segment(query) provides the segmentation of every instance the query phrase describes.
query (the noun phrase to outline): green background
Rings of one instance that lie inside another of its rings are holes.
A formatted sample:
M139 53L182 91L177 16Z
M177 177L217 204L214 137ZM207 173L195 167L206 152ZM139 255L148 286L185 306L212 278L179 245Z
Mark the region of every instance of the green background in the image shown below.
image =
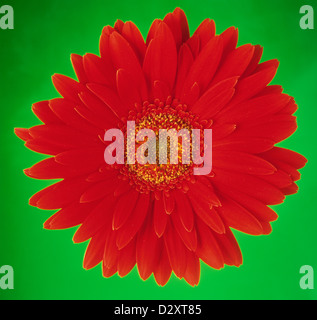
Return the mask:
M67 0L41 1L35 0L21 1L1 0L0 5L7 4L13 6L15 15L15 30L0 30L0 154L1 158L0 173L0 266L7 264L14 268L14 290L0 290L0 299L313 299L317 298L317 290L302 290L299 285L300 275L299 270L302 265L310 265L317 271L316 245L317 241L316 178L316 166L317 68L317 30L302 30L299 26L299 8L304 4L312 4L317 15L317 1L277 0L193 0L127 1ZM295 97L299 107L297 114L299 128L295 134L281 145L303 154L310 160L302 171L302 178L299 182L299 193L288 197L284 204L275 207L280 218L273 224L273 231L270 235L257 237L235 232L244 256L244 264L239 268L228 266L219 271L202 264L200 284L195 289L173 275L170 282L163 288L156 285L153 276L145 282L139 278L136 268L123 280L116 275L109 279L102 278L100 265L87 272L82 267L83 257L87 243L73 245L72 236L76 229L49 231L43 229L43 223L53 212L39 210L28 205L28 200L31 195L52 182L28 179L21 171L44 157L28 150L13 133L13 127L30 127L40 123L30 110L33 102L54 98L58 95L51 82L51 75L58 73L74 76L70 61L70 53L98 53L99 36L104 25L113 25L116 19L131 20L138 26L145 37L154 18L162 18L178 5L187 13L191 34L203 19L209 17L215 20L218 33L233 25L239 28L239 45L250 43L264 46L263 61L274 58L280 59L280 66L274 83L283 85L285 92Z

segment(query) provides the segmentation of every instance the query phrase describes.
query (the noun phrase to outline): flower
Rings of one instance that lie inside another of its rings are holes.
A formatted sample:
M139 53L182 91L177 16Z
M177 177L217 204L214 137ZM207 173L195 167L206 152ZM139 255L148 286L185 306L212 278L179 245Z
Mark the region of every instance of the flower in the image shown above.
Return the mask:
M102 262L103 275L108 278L116 273L122 277L128 274L136 264L141 278L145 280L153 273L158 285L165 285L173 272L193 286L198 284L200 277L200 260L217 270L227 265L239 266L242 262L242 255L231 228L253 235L270 234L271 222L277 219L277 214L268 206L282 203L286 195L295 194L298 188L295 183L300 177L298 170L306 164L306 158L294 152L274 145L292 135L297 128L296 119L293 115L297 108L294 98L284 93L280 85L269 85L274 77L279 64L276 59L260 63L263 47L249 44L237 47L238 31L232 26L219 35L215 35L215 22L210 19L204 20L191 37L185 13L177 8L162 20L154 19L145 42L137 27L131 22L117 21L114 27L105 26L100 39L100 56L89 53L83 56L72 54L71 59L78 81L56 73L51 80L62 97L35 103L32 110L43 123L28 129L16 128L15 132L30 150L52 156L25 170L27 176L38 179L62 179L32 196L28 203L41 209L60 209L43 224L46 229L60 229L79 226L72 240L77 243L89 240L83 263L84 269L90 269ZM192 163L175 165L107 164L104 160L104 149L107 144L103 139L106 129L119 128L124 131L128 120L135 121L136 129L147 128L155 130L162 128L213 129L213 169L207 176L194 176Z

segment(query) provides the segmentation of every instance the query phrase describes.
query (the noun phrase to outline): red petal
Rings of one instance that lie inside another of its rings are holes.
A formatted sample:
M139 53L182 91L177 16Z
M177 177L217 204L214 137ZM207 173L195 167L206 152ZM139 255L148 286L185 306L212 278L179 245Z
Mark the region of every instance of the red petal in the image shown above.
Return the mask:
M130 21L124 23L121 34L130 44L134 50L136 54L139 59L141 65L143 63L144 55L145 55L146 47L144 40L141 33L134 23Z
M254 96L262 90L266 86L271 82L275 75L279 64L278 60L270 60L265 63L265 66L256 70L255 69L255 73L245 78L241 79L236 87L236 93L232 101L231 100L232 105L239 103L250 98Z
M228 149L237 151L257 154L258 153L264 152L271 149L274 145L274 141L269 139L258 138L250 137L234 137L231 135L224 139L216 141L214 138L213 146L214 150L213 153L220 152L220 150L228 150Z
M112 195L113 191L113 181L110 177L109 179L94 184L81 195L80 202L83 203L90 202L104 198L107 195L111 193Z
M49 101L43 101L33 104L32 109L32 110L34 113L43 123L48 124L61 124L63 123L53 112L50 108L49 105Z
M184 83L187 75L194 60L193 55L189 47L185 42L180 48L178 55L178 65L176 81L175 86L175 96L176 98L180 98Z
M207 88L215 73L221 58L223 47L222 39L218 35L217 37L212 38L202 50L194 62L187 76L184 86L183 94L186 94L191 88L195 82L197 82L203 93Z
M137 238L136 253L136 258L139 274L142 279L145 280L148 278L155 269L159 261L161 250L162 243L155 233L151 219L148 219L148 222L144 224L143 228L138 234Z
M221 64L219 68L215 77L212 82L214 84L227 78L237 76L241 76L246 69L250 62L253 55L254 50L254 46L250 44L246 44L235 49L228 54L226 58Z
M294 183L288 187L282 189L282 192L286 195L291 195L297 193L298 189L298 186Z
M89 118L88 121L95 123L102 128L107 128L110 126L116 126L120 120L115 116L115 113L104 103L93 94L88 91L86 91L79 94L80 99L83 103L92 113ZM79 108L79 113L81 114L83 108ZM87 111L82 117L86 118ZM77 108L81 106L77 106Z
M48 142L47 140L43 139L29 139L25 144L26 147L33 151L44 154L49 155L54 155L54 156L68 149L68 148L63 147L54 145Z
M283 171L279 169L275 172L275 173L270 175L260 176L261 179L264 180L280 189L283 188L287 187L293 183L292 179L288 174Z
M187 194L191 197L195 197L198 201L198 199L206 202L210 207L215 206L219 206L222 204L221 203L214 191L214 190L208 179L204 178L205 177L200 177L195 183L190 185L190 193Z
M168 85L164 82L159 80L155 80L153 86L152 85L153 96L161 101L166 101L166 100L170 94L170 90Z
M294 98L291 98L289 102L284 108L279 111L279 114L293 114L297 111L298 107L296 103L295 102Z
M14 128L14 132L21 140L26 141L33 138L31 136L29 133L29 130L25 128Z
M82 167L81 168L62 165L56 162L54 158L49 158L44 160L43 160L36 164L30 168L24 170L24 173L28 176L32 178L39 179L60 179L78 176L88 173L90 170L90 168Z
M154 221L153 221L155 233L156 233L158 237L161 237L164 233L169 216L166 214L163 202L162 200L155 200L154 202L153 217Z
M234 88L237 83L238 79L237 77L233 77L220 82L206 91L205 94L201 96L199 100L193 105L192 110L194 113L199 114L202 118L206 119L210 119L222 109L230 100L235 92Z
M103 260L105 245L108 236L107 229L108 228L103 228L93 236L90 241L87 247L84 258L83 265L84 269L90 269L94 267L98 264Z
M134 209L140 193L134 190L132 190L122 195L118 200L113 213L112 228L113 230L117 230L122 227L127 220Z
M212 124L212 138L215 144L219 140L226 138L230 135L237 129L237 125L228 123L222 124L216 122Z
M199 259L195 253L189 252L187 254L187 265L186 270L184 275L184 279L192 286L195 286L199 284L200 276L200 263Z
M100 168L95 172L87 176L86 181L91 182L98 182L109 179L116 179L117 177L117 170L114 169L107 165L106 164L106 169L102 171L100 171ZM104 168L103 166L102 168Z
M84 221L82 225L78 229L74 235L73 240L76 243L84 242L93 236L104 226L108 226L109 231L111 228L112 212L114 207L115 201L112 195L105 197L92 211L91 211L89 215Z
M109 38L110 40L110 34L114 32L113 28L109 26L105 26L103 30L100 39L100 54L102 61L104 65L104 69L107 70L107 75L108 73L107 79L111 81L111 85L109 86L113 87L115 84L115 76L116 70L114 66L112 61L110 47L110 43Z
M78 80L81 83L86 83L88 82L86 73L85 72L83 62L83 57L77 54L71 54L71 61L75 72Z
M73 103L62 98L56 98L58 99L53 99L49 101L49 106L54 113L66 124L80 131L90 135L97 135L102 134L102 130L99 129L93 126L77 113L76 108L76 104Z
M37 203L38 200L47 193L54 189L55 187L55 185L53 184L39 191L32 196L29 200L29 204L36 207Z
M224 110L218 114L217 120L221 123L235 123L251 121L255 119L261 118L277 112L287 105L291 97L287 95L283 94L270 94L258 97L257 97L229 107Z
M53 74L52 79L53 83L57 91L65 98L72 101L76 102L80 102L78 95L81 91L85 90L85 88L83 84L79 83L72 79L66 76L59 74Z
M260 96L274 94L282 94L283 92L283 87L279 85L267 85L262 91L257 94L257 96ZM290 98L292 98L291 96Z
M192 37L187 40L186 44L190 49L193 56L195 58L197 57L200 51L200 39L198 35L193 35Z
M128 106L124 105L120 99L117 93L112 88L100 85L98 84L91 83L87 84L88 89L90 90L107 105L116 116L120 119L124 117L127 117Z
M105 26L102 31L102 33L100 39L100 54L103 60L105 61L109 61L109 65L110 63L112 66L111 60L109 46L109 38L111 33L115 31L113 27L109 26Z
M184 244L188 249L189 250L195 252L197 247L197 234L195 229L194 227L191 231L187 231L184 227L180 219L180 215L178 211L175 211L171 216L173 224L174 227Z
M287 138L295 132L297 128L296 117L288 115L275 115L273 116L268 116L264 118L261 118L251 123L246 123L240 124L236 131L232 134L238 137L249 137L249 136L267 139L270 139L276 143L281 141Z
M200 24L194 33L194 35L199 37L200 41L200 45L201 47L202 48L207 45L207 44L211 39L215 37L215 32L216 28L215 23L214 21L208 18L207 18Z
M253 56L247 68L243 74L243 77L246 77L250 75L254 72L260 61L262 56L263 51L263 47L262 47L259 45L255 45L254 48Z
M274 221L278 218L277 214L269 207L262 202L242 192L224 187L219 188L219 189L222 193L227 195L249 211L254 216L261 222L262 221L268 221L266 222Z
M113 195L116 197L118 197L128 192L129 191L131 191L131 186L128 180L124 180L120 179L122 180L118 180L116 185L113 189Z
M117 88L120 99L124 102L124 104L128 108L124 111L127 113L135 104L136 103L142 104L141 98L139 92L139 88L136 82L134 82L133 77L133 76L129 74L126 70L122 69L117 70L116 80Z
M154 37L158 28L162 21L161 19L155 19L152 23L147 36L146 42L146 46L148 47L150 42Z
M242 263L242 256L241 251L237 242L234 236L229 228L227 226L226 231L224 234L214 234L215 237L218 243L220 249L222 253L224 259L224 263L228 265L240 266Z
M183 277L186 270L186 255L187 251L182 241L178 235L179 234L175 233L170 223L164 235L164 241L168 256L170 263L171 266L174 272L177 277L181 278Z
M200 95L200 90L199 86L197 82L195 82L191 88L186 92L183 94L181 99L183 103L189 106L191 106L195 104L195 103L198 99Z
M177 52L174 39L172 34L168 26L163 22L161 22L155 33L154 37L151 41L147 49L144 60L143 69L150 83L152 86L155 80L160 80L164 82L168 85L170 90L173 88L175 79L177 64Z
M136 240L134 239L126 246L120 250L119 251L117 266L119 276L122 277L126 276L132 269L136 263Z
M272 163L279 169L283 172L287 174L293 181L295 181L299 180L301 175L300 174L298 170L297 170L292 166L284 162L280 161L276 159L271 159L273 160L268 160ZM264 158L266 157L262 155ZM284 187L286 187L285 184Z
M55 157L55 161L63 165L81 168L85 167L84 168L88 171L93 171L97 169L104 164L104 147L91 147L93 148L88 148L76 149L67 151L60 153Z
M117 265L118 255L119 257L119 252L116 246L116 235L114 231L109 228L108 232L109 234L106 240L104 253L103 258L103 266L106 268L110 269L115 266Z
M173 212L175 205L175 201L173 193L165 193L164 191L163 196L163 201L164 207L166 214L171 214Z
M75 179L65 180L55 184L53 189L46 193L37 201L36 206L41 209L49 210L62 208L66 206L75 201L79 200L80 196L89 185L83 178L79 178Z
M65 125L54 125L48 124L50 125L43 125L35 126L29 129L29 133L33 138L37 138L48 141L49 143L66 148L76 148L88 146L93 147L91 146L96 146L100 145L100 141L97 136L88 135L81 132Z
M144 85L144 79L141 66L137 57L133 49L127 40L117 32L113 32L110 36L109 41L111 57L116 69L124 69L130 74L134 76L134 80L137 85Z
M108 267L103 264L102 267L102 273L105 278L109 278L113 276L117 271L117 266L115 262L111 267Z
M197 256L207 264L213 268L218 269L222 268L224 265L224 261L223 256L216 239L212 232L205 223L198 219L197 220L198 246L196 252Z
M213 157L213 168L221 168L226 169L229 171L236 171L242 173L254 174L261 175L268 175L274 173L277 169L270 163L260 157L251 154L234 151L222 151L214 154Z
M224 185L235 190L242 191L250 196L255 198L263 202L263 203L273 205L282 203L285 197L279 189L268 183L254 176L250 175L233 172L229 172L222 169L217 169L213 178L211 178L212 183L216 186L219 184Z
M117 231L117 238L116 240L117 246L120 250L128 244L134 237L141 227L147 215L150 203L150 195L142 194L139 198L135 208L133 212L128 219L124 226Z
M115 115L111 112L116 121L112 122L113 121L109 118L105 118L93 113L89 109L82 105L78 105L76 108L76 112L83 118L94 126L99 128L100 129L105 130L117 127L119 123L119 119L115 117Z
M224 223L218 214L216 210L210 208L210 206L204 201L202 201L198 198L194 196L189 196L190 200L195 213L205 224L217 233L223 233L225 229Z
M233 200L225 197L222 201L222 207L217 208L217 211L221 214L222 220L223 218L227 225L242 232L244 232L253 235L258 235L263 234L263 230L261 224L250 212L240 205Z
M219 35L222 38L223 42L223 57L225 57L233 50L234 50L237 45L238 39L238 28L237 30L234 26L231 27L227 29Z
M85 220L92 210L96 207L96 203L86 204L81 204L76 202L60 210L49 219L45 222L44 227L46 229L53 229L51 230L71 228L80 224Z
M179 8L177 8L172 12L174 13L168 13L163 20L169 27L173 34L177 48L179 48L179 47L182 43L187 41L189 37L189 29L187 19L185 14L183 10Z
M265 158L266 159L274 161L274 159L285 162L297 169L303 168L307 162L307 159L303 156L295 152L294 151L279 147L275 147L261 155L263 155Z
M113 82L113 70L112 70L108 68L106 63L104 63L104 60L96 55L88 53L84 55L83 60L83 64L85 72L87 76L87 79L86 83L90 82L94 83L98 83L103 85L107 85L111 86Z
M163 246L161 255L158 263L154 271L154 276L156 281L158 285L163 286L167 283L171 275L172 271L168 257L167 251L165 247L166 246Z
M124 22L122 20L118 19L117 19L114 26L115 30L119 32L121 34L124 24Z
M177 213L184 228L189 232L193 230L194 226L194 215L192 210L191 205L187 197L182 191L178 191L176 195L175 196Z

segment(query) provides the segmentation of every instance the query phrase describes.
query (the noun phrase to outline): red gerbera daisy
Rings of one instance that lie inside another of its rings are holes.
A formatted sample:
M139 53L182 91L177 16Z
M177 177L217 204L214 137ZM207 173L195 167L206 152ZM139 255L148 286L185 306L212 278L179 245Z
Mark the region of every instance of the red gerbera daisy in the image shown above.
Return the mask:
M27 176L38 179L62 179L30 198L30 204L41 209L61 209L44 223L46 229L62 229L80 225L73 238L76 243L90 240L84 259L84 268L89 269L102 262L103 275L108 278L116 273L123 278L136 264L141 278L145 280L153 273L158 285L165 285L173 272L191 285L197 285L200 277L200 260L218 270L226 264L238 266L242 263L242 255L231 228L253 235L268 234L272 231L270 223L278 217L268 205L281 204L286 196L297 191L295 181L301 178L298 169L305 165L307 159L296 153L274 145L291 135L297 128L296 119L292 114L298 109L293 98L283 92L281 85L269 85L279 67L277 59L261 63L262 46L248 44L237 47L238 31L233 26L219 35L215 35L215 22L210 19L204 20L191 37L185 13L178 8L163 19L153 21L145 43L138 28L131 22L117 21L114 27L104 27L100 40L100 56L89 54L82 56L72 54L71 59L78 81L62 75L53 75L54 86L62 97L33 104L33 111L43 124L27 129L15 129L16 133L30 150L52 156L25 170ZM194 176L192 164L168 165L115 164L109 166L104 160L105 143L103 139L106 129L115 128L126 129L127 120L134 120L137 129L184 128L213 129L213 171L206 176Z

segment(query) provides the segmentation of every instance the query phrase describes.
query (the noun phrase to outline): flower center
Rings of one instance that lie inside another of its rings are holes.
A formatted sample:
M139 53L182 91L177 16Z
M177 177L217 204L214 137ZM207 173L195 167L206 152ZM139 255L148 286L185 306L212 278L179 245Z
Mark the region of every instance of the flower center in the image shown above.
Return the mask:
M136 159L138 150L141 146L147 142L147 148L145 148L144 156L147 157L151 154L155 156L153 161L142 164L137 161L131 165L127 161L127 153L125 156L125 165L120 169L122 174L128 177L135 185L137 190L143 192L159 190L164 191L177 187L184 179L188 180L193 173L193 163L191 157L191 135L192 129L202 129L203 126L198 122L198 117L187 110L187 106L181 103L176 99L168 98L166 104L156 99L154 103L144 102L142 106L136 105L134 109L129 112L128 121L135 121L135 137L142 129L151 129L155 135L148 139L145 137L144 141L138 142L138 138L135 143ZM162 138L161 131L177 133L176 141L168 134L166 138L165 150L162 146L161 140ZM187 161L184 160L183 146L189 146ZM166 153L166 161L162 164L161 153ZM180 130L189 135L179 135ZM127 143L129 138L125 127Z

